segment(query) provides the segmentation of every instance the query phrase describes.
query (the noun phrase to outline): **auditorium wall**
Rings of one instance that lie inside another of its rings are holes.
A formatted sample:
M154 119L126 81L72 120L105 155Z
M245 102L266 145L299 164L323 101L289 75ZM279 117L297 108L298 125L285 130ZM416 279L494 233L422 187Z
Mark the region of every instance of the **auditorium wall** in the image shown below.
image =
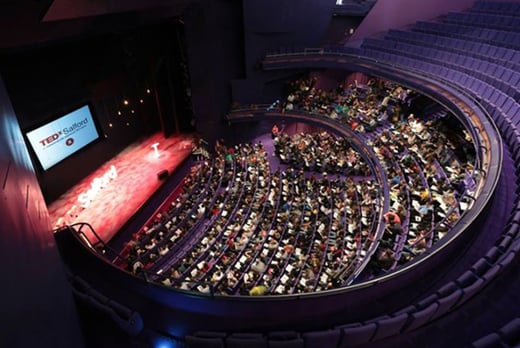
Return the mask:
M1 190L0 219L2 223L2 232L0 240L0 261L2 265L2 286L0 290L0 307L2 311L0 322L2 329L0 336L0 347L83 347L83 342L76 311L72 296L50 227L46 206L16 117L2 80L0 78L0 180Z
M247 77L254 75L259 63L264 57L266 52L273 51L283 48L293 48L320 47L324 41L332 18L334 3L329 0L329 4L319 0L304 0L296 2L291 0L272 0L262 1L244 0L243 10L244 14L244 34Z
M336 34L337 29L333 23L333 12L335 3L331 1L309 0L296 1L286 0L281 1L275 0L261 1L243 0L243 6L244 58L246 73L245 79L232 81L234 100L244 104L255 102L271 103L282 93L285 81L299 76L302 72L296 71L276 71L268 72L262 71L261 63L266 53L275 52L281 50L320 47Z
M213 0L194 4L188 8L182 18L185 26L189 67L194 118L194 123L197 130L205 140L212 144L218 135L227 131L224 117L232 101L230 81L237 78L243 78L245 74L244 67L244 49L242 33L242 13L240 1Z
M211 144L219 135L233 137L233 129L228 128L224 118L232 104L258 103L275 100L281 93L286 80L301 75L301 72L264 72L261 68L261 60L268 51L297 44L308 46L319 45L327 31L332 12L333 4L324 7L322 0L307 0L300 2L268 0L260 2L245 0L226 1L218 0L192 4L182 16L185 27L188 59L190 67L191 90L194 114L194 120L198 132Z

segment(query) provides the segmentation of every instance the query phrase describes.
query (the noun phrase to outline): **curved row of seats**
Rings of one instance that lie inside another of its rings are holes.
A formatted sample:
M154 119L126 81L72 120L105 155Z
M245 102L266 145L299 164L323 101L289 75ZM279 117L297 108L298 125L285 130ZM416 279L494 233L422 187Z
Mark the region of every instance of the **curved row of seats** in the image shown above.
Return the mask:
M431 319L439 317L447 313L453 306L460 305L474 294L474 282L478 278L477 273L466 273L455 282L450 283L431 296L400 311L369 321L348 324L339 326L334 329L304 334L310 337L315 336L320 343L328 342L337 347L338 341L341 346L372 341L374 342L398 333L411 331L425 324ZM475 271L491 280L492 274L487 272L492 268L489 262L484 263L475 264ZM249 338L245 341L240 342L246 346L266 343L267 337L261 335L256 339ZM302 347L302 339L296 338L281 342L277 342L276 345ZM222 338L214 338L204 337L204 340L214 340L220 342L224 342L229 346L233 346ZM234 342L235 334L228 337L230 342ZM311 346L309 342L304 346ZM500 261L503 267L505 262ZM195 341L199 338L195 336Z
M169 273L181 270L190 276L176 275L177 283L182 280L183 288L191 288L195 285L204 288L209 282L204 281L205 277L214 273L217 268L221 275L214 281L214 285L218 290L224 274L234 272L227 268L241 256L241 247L250 237L249 233L253 227L253 221L260 210L269 190L271 180L264 180L270 177L269 168L265 153L255 146L254 151L243 152L244 147L239 147L237 157L242 157L243 163L240 167L243 174L238 176L235 185L231 190L231 194L221 193L226 197L228 206L224 204L217 210L213 212L214 223L210 221L207 225L208 229L199 234L199 238L193 238L191 242L196 248L188 249L188 256L174 263L168 264Z
M187 249L177 255L188 255L181 259L177 257L174 262L169 262L158 271L166 276L160 280L166 285L173 285L182 289L227 294L246 294L254 287L260 285L265 286L270 293L278 294L316 291L333 288L345 283L354 268L348 266L348 271L344 269L343 264L354 265L366 254L359 239L367 240L376 225L374 207L364 207L358 203L345 211L349 213L357 209L363 217L365 211L369 212L371 223L362 222L362 234L355 225L357 220L351 217L343 224L341 210L346 206L337 209L334 221L329 214L322 214L322 208L330 210L332 203L342 191L334 182L325 181L325 186L317 187L319 192L337 191L337 195L316 196L318 201L323 206L311 210L319 210L315 221L320 223L308 224L314 230L311 238L301 238L301 234L287 228L285 221L280 218L282 225L270 226L258 235L260 231L248 229L247 236L242 233L244 224L249 220L248 215L240 214L240 220L228 226L229 232L222 234L211 230L198 233L198 238L192 238L189 245L197 248ZM291 211L278 210L278 214L292 218L295 224L301 223L303 206L296 205L296 215L291 215ZM313 183L305 184L310 181L301 177L293 181L300 192L313 187ZM399 237L395 252L398 257L390 269L394 269L407 239L405 235ZM344 232L337 239L338 226L348 226L349 232L354 234L345 238ZM355 197L365 197L370 190L363 192L353 192ZM427 239L430 247L434 234L418 237ZM269 178L268 169L259 176ZM255 214L253 218L258 222L262 217ZM292 201L286 200L281 205L291 202L288 206L292 207ZM353 247L353 241L358 241L358 248ZM250 185L247 191L256 194ZM296 199L301 204L307 203L300 198ZM260 254L261 245L268 244ZM306 272L300 271L305 267L312 271ZM322 230L329 230L330 234L324 234ZM329 199L328 206L322 203ZM286 192L293 192L289 186ZM358 185L362 190L366 185ZM240 198L235 208L240 206ZM261 271L253 270L260 266ZM247 174L243 182L248 181ZM370 204L376 205L373 199ZM403 182L409 181L403 177ZM417 237L413 232L411 237ZM237 201L236 197L230 201ZM306 243L301 242L306 239Z
M374 149L381 159L389 157L385 165L388 178L393 180L398 176L400 184L389 182L389 186L393 188L390 196L394 210L403 204L406 216L401 216L404 233L396 236L384 235L382 246L376 255L376 260L372 265L376 267L375 274L380 274L395 269L399 262L403 263L424 252L449 231L468 207L468 198L462 198L466 194L471 194L469 188L476 185L477 175L473 170L475 163L460 163L450 148L456 148L441 133L435 132L432 136L423 123L412 118L408 122L397 121L398 117L393 117L394 127L384 132L388 143L381 144L381 139L376 139L377 145ZM317 110L317 114L338 119L348 127L352 127L351 123L379 119L381 114L389 111L394 112L392 105L404 106L410 94L397 84L382 83L378 80L371 80L368 86L350 86L346 89L341 85L327 92L314 87L316 80L310 78L290 82L291 89L284 107L286 113L301 108L305 110ZM455 197L451 197L453 202L448 205L443 200L450 200L442 192L462 186L455 194L462 201L455 201ZM435 146L435 153L428 153L422 148L429 138L442 146ZM367 139L373 138L373 130L381 132L380 126L371 130L362 132ZM459 168L466 168L463 180L454 174L460 173ZM391 135L407 129L408 133L395 138ZM418 213L426 208L429 216ZM419 198L421 192L427 192L427 197ZM403 250L407 250L406 257L401 258ZM410 123L415 131L410 131ZM381 124L389 125L388 120ZM402 149L396 152L395 147ZM296 139L301 140L298 134ZM399 112L400 107L394 111ZM392 265L387 264L393 260ZM432 202L430 207L427 202Z
M366 344L380 344L386 338L413 331L454 311L476 294L482 288L491 282L497 277L501 270L513 264L520 250L520 232L513 235L511 231L507 236L515 242L510 241L512 247L506 247L503 239L499 246L493 248L482 258L473 264L471 268L455 280L446 284L430 295L419 301L397 311L369 320L341 325L326 330L284 333L272 332L265 334L230 334L215 332L197 332L185 338L189 347L277 347L306 348L333 347L353 347ZM497 340L496 334L485 337L473 344L477 347L494 347ZM518 331L508 327L499 332L501 341L508 339L502 337L514 337ZM512 322L511 326L516 327L516 322Z
M135 273L143 269L147 269L159 262L166 253L173 253L191 236L189 232L197 228L204 214L200 207L206 207L214 193L220 186L224 180L228 180L228 176L232 174L232 168L226 168L226 163L222 160L217 158L213 166L203 163L196 181L174 201L175 205L157 213L154 218L135 234L124 250L127 255L127 268Z
M347 139L341 137L337 138L326 132L318 133L301 133L290 135L283 133L278 134L274 137L273 141L275 148L275 153L282 163L291 165L293 167L323 173L336 173L344 175L370 175L370 169L368 165L361 156L351 145Z
M520 74L513 69L505 68L500 64L468 56L464 52L456 53L449 52L442 48L437 48L427 47L424 41L420 45L416 45L389 40L370 39L364 41L362 48L369 50L407 56L413 59L417 59L438 65L455 70L459 71L484 81L496 87L505 93L514 97L519 94L520 89L517 87L517 83L520 79ZM401 53L406 51L406 55Z
M482 12L491 14L514 15L520 13L520 3L501 1L503 2L476 1L474 5L469 9L472 12Z
M303 172L293 170L271 173L267 156L261 144L253 145L248 144L218 151L214 168L205 163L200 175L200 182L188 176L186 191L139 232L127 246L129 267L134 273L147 272L149 279L186 290L222 294L248 294L256 286L264 286L267 293L276 294L311 292L335 288L344 285L362 262L373 241L378 227L379 191L375 188L372 177L339 179L304 177Z
M520 65L520 53L513 49L496 46L491 44L483 43L431 34L427 32L398 30L391 30L386 34L385 38L400 42L424 46L427 42L429 48L441 49L447 52L461 54L465 54L471 57L497 63L504 67L512 69L518 69Z
M178 198L155 216L150 223L137 233L127 247L128 268L136 274L143 270L151 274L151 279L183 289L226 294L247 294L254 286L265 285L271 293L311 292L342 285L343 279L360 263L372 241L368 239L375 234L377 209L376 198L361 205L357 197L366 197L376 192L370 181L331 181L324 179L304 178L300 172L290 171L271 174L266 154L261 145L235 146L236 155L230 150L217 156L214 168L204 163L199 175L195 169L185 181L186 189ZM355 224L356 209L363 218L361 223ZM333 278L338 274L342 276L332 285ZM308 197L303 196L310 190L316 193ZM342 198L342 191L348 194ZM346 271L343 265L350 265Z
M416 303L390 314L387 318L370 320L352 328L349 324L342 328L342 335L353 344L374 341L418 328L456 309L490 283L505 269L517 261L520 248L520 235L519 231L520 215L520 198L516 190L514 209L496 244L455 280L444 285L428 296ZM489 76L485 76L475 69L475 61L470 59L462 60L463 64L471 64L463 69L457 71L457 65L446 67L443 61L438 59L431 60L427 53L418 55L417 59L408 58L409 54L416 54L422 50L415 49L410 53L410 46L408 50L394 51L390 54L363 48L358 53L376 58L379 62L388 63L406 70L411 69L436 79L440 77L469 91L483 100L483 104L495 120L512 155L511 162L516 163L520 160L520 137L514 121L519 117L518 106L514 100L517 94L510 96L505 93L515 93L519 83L516 74L499 68L486 70ZM497 35L498 40L486 40L488 44L494 46L497 53L504 47L516 48L515 55L520 54L518 50L520 40L508 41L519 33L493 32L482 28L476 23L472 23L476 28L456 27L450 24L439 23L431 24L418 23L417 27L411 30L409 35L419 39L413 32L424 31L425 27L439 29L430 31L447 40L454 38L471 42L472 46L465 43L464 47L474 49L466 52L467 57L476 52L480 47L474 42L482 42L483 32ZM516 187L518 187L518 178L514 178ZM497 81L504 82L494 86ZM508 88L504 88L504 83L508 84ZM516 170L516 176L520 171Z
M370 342L377 343L385 338L412 331L455 310L489 284L504 270L511 266L517 260L520 249L520 202L517 189L515 193L515 207L499 238L489 250L456 279L445 284L423 299L388 315L361 322L348 324L328 330L304 333L300 336L311 335L319 340L318 345L307 341L301 344L295 342L291 347L312 347L316 346L343 347L361 345ZM505 102L500 103L495 90L485 96L483 104L489 111L497 123L503 135L504 140L510 150L510 155L506 150L504 163L506 167L512 163L520 163L520 133L516 127L516 105L510 103L504 108ZM459 84L462 88L472 91L475 96L482 97L483 91L479 86L489 87L487 83L464 73L426 63L414 62L401 56L396 58L386 55L369 55L383 62L387 61L394 66L400 66L406 70L412 68L420 71L425 75L437 79L439 74L449 82ZM476 41L487 37L481 33L487 29L471 30L475 36L456 33L451 25L439 24L439 33L448 33L453 37L465 39L471 37ZM502 40L484 39L491 44L513 47L516 43L506 39ZM515 181L514 186L518 189L518 168L514 178L506 178ZM500 338L504 344L504 334L500 332ZM220 339L223 345L229 346L225 340ZM490 345L485 343L478 346L493 346L494 342ZM500 4L494 4L493 8L500 7ZM509 34L499 34L505 38ZM487 31L490 34L498 34Z
M122 264L123 268L131 268L135 260L141 258L147 249L140 249L138 245L147 245L162 227L169 229L173 222L169 220L178 215L186 214L191 207L188 203L190 197L198 197L202 191L206 189L206 185L209 184L212 174L213 166L201 165L193 167L190 173L186 176L181 184L181 192L176 189L171 198L164 203L142 229L132 235L132 239L119 254L123 257L115 259L116 264ZM161 237L165 234L162 232Z
M405 234L399 237L396 261L400 259L400 254L405 243L411 244L415 256L427 250L447 232L449 226L453 226L468 207L463 195L471 193L472 174L463 168L473 168L474 164L462 162L451 150L453 146L447 138L433 127L425 127L422 122L413 120L413 124L419 127L414 129L405 123L398 123L389 130L374 138L370 142L379 158L384 162L388 172L387 177L391 180L389 184L392 188L390 197L392 201L393 210L399 211L400 200L405 199L407 216L401 216L402 224ZM436 145L435 152L432 148L418 146L424 143L427 139ZM454 187L459 187L459 191L455 192ZM459 181L458 185L452 185ZM464 180L468 181L467 185Z
M518 49L520 46L519 40L520 36L518 33L481 27L476 23L471 26L452 23L420 22L415 25L414 30L458 38L471 41L474 41L507 48Z
M413 98L413 92L397 84L387 81L371 79L366 86L361 84L345 86L341 85L327 92L315 87L316 78L296 80L290 84L291 91L282 105L282 111L300 110L314 114L323 115L342 123L359 133L374 131L376 127L384 124L387 120L394 121L398 120L401 112L405 110Z
M477 340L472 343L472 347L477 348L507 347L517 347L520 343L520 318L518 317L503 325L498 331L483 336Z
M168 265L163 283L186 289L199 289L209 293L208 284L212 284L213 292L227 294L246 294L256 286L262 285L275 294L318 291L330 288L335 274L342 266L363 258L370 243L365 243L369 236L373 236L376 227L375 218L377 214L376 197L361 204L357 197L372 197L375 191L371 180L330 180L323 178L305 177L301 171L291 170L271 175L265 163L262 173L254 173L256 177L262 177L261 186L266 189L258 193L247 184L247 194L256 197L257 201L241 201L235 197L238 212L229 213L230 221L227 225L211 224L213 229L200 235L205 239L191 241L198 247L183 253L189 256ZM268 163L265 153L260 156L256 150L254 155ZM362 222L355 221L357 216L363 216ZM249 182L247 175L243 181ZM252 205L256 209L247 209Z

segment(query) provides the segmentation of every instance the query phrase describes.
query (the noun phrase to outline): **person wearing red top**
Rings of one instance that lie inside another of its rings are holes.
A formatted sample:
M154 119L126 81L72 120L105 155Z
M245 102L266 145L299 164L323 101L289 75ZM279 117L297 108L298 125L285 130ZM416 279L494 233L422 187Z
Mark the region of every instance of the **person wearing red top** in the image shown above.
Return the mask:
M401 224L401 220L398 214L395 213L391 211L388 212L383 215L383 216L385 220L385 223L390 224L392 223Z
M272 127L272 136L274 139L277 135L278 137L279 131L279 129L276 124Z

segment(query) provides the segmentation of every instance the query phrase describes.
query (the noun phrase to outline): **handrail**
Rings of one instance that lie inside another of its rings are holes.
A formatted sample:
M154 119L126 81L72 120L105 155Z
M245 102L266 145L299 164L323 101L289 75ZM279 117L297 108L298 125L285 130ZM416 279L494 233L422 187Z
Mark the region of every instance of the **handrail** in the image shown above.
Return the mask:
M86 241L91 249L97 250L97 245L102 245L104 251L109 251L115 255L115 257L119 257L122 258L123 256L118 252L111 247L101 238L90 224L86 222L78 222L66 227L71 228L79 235L81 239ZM84 227L88 227L90 231L96 238L97 242L93 243L87 235L82 229Z

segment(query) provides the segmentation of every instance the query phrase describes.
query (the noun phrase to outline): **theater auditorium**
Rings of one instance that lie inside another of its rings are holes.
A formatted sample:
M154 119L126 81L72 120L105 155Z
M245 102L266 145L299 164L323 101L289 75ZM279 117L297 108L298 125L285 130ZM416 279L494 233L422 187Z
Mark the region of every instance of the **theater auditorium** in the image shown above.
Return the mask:
M2 186L0 259L3 264L0 347L216 347L229 348L450 347L520 347L520 272L517 266L520 241L520 0L465 0L210 0L42 0L38 1L0 1L0 181Z

